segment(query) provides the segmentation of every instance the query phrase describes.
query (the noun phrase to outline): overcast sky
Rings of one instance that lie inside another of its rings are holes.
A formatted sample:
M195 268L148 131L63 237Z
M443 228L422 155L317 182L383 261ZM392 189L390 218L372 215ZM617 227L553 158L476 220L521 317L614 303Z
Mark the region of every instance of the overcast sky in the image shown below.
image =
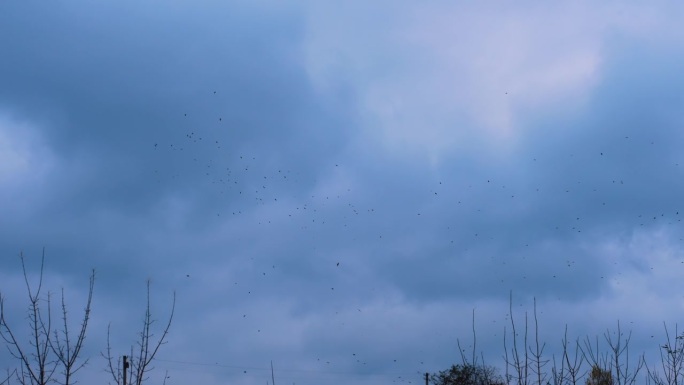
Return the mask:
M422 383L421 373L438 371L460 361L456 339L468 350L472 342L471 320L475 310L478 352L503 372L503 327L509 324L509 296L512 291L515 320L523 322L536 297L541 334L549 353L557 350L566 324L570 338L599 335L618 324L632 332L631 351L655 358L664 339L663 321L673 328L683 313L684 121L684 49L683 6L673 2L612 2L302 1L0 1L0 289L5 299L6 317L19 332L25 320L27 300L19 256L22 251L34 283L45 247L45 288L57 294L64 287L75 323L84 303L90 268L97 270L93 310L84 357L92 357L80 383L106 383L103 358L108 323L116 355L125 354L134 342L145 310L145 281L151 280L152 310L161 327L176 291L176 316L150 383L159 383L168 370L167 384L265 384L273 361L277 384L357 384ZM17 365L3 352L2 369Z

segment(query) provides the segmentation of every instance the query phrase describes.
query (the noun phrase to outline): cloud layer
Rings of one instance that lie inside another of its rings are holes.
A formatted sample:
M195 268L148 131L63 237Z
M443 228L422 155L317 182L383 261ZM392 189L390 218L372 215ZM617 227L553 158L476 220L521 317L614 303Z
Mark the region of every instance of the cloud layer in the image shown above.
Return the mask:
M102 381L107 325L111 323L117 355L129 351L145 308L145 280L151 280L155 316L163 320L175 290L178 304L172 330L153 375L160 380L168 369L168 384L187 382L251 384L268 380L273 360L277 381L339 383L414 382L461 359L456 342L471 350L473 308L476 316L477 346L487 361L502 368L504 326L509 324L509 293L519 325L537 298L542 337L556 353L566 324L573 338L598 335L619 323L633 332L633 350L654 358L662 341L662 322L675 323L681 310L682 226L681 88L682 35L675 4L608 3L536 4L368 2L323 3L219 2L146 4L127 2L93 4L77 1L68 3L2 3L0 11L0 47L0 215L1 285L7 316L19 329L25 308L19 251L23 251L34 283L43 246L46 250L46 287L55 292L64 287L75 309L81 308L90 267L97 269L95 304L87 353L93 356L82 381ZM0 358L6 368L15 364L8 355Z

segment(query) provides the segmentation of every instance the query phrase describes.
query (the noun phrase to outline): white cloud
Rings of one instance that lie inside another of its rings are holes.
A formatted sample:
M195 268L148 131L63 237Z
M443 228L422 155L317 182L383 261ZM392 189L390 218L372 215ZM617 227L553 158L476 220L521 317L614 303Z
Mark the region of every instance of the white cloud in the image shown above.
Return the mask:
M15 120L5 114L0 114L0 183L9 184L35 178L44 172L46 167L45 149L38 135L35 127L27 122Z
M475 138L495 146L512 144L525 130L525 117L548 108L561 109L581 108L592 89L600 80L606 40L615 34L646 35L652 32L664 13L654 8L587 2L560 4L501 5L477 2L472 4L433 2L419 4L394 3L385 7L346 2L337 6L331 5L312 7L306 51L308 71L313 82L321 92L331 92L338 87L352 87L358 97L368 136L391 150L424 152L433 160L448 151L458 149L465 140Z
M33 123L16 119L8 114L0 113L0 187L0 198L7 203L3 209L18 212L27 205L32 205L32 197L38 195L36 188L45 184L54 168L54 158L51 152L44 142L39 130Z

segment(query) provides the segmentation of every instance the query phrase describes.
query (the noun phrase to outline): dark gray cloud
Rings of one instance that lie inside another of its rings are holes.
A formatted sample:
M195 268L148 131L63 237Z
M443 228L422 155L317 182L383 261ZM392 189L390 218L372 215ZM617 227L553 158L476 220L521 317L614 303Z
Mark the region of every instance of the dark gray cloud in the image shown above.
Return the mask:
M679 57L666 32L673 24L666 14L650 9L659 26L613 15L612 8L600 7L601 20L587 6L497 11L483 6L461 10L442 4L415 8L402 4L373 26L378 10L301 5L248 4L152 5L23 2L0 5L0 51L0 151L2 286L9 315L23 311L19 253L23 249L33 275L43 246L47 247L46 287L65 288L79 310L89 267L98 271L88 379L101 381L103 362L97 360L111 322L117 351L128 350L144 308L144 282L151 278L156 315L162 320L174 289L179 297L176 318L156 376L168 368L172 381L262 383L270 377L269 360L275 361L278 379L296 382L420 382L420 373L442 369L459 359L456 338L470 345L471 310L476 308L479 346L489 361L500 364L503 325L508 321L508 297L512 290L518 318L538 299L544 335L554 350L566 323L574 335L601 333L619 319L635 331L635 349L655 353L650 336L660 332L661 321L674 321L679 300L672 292L681 263L682 173ZM462 18L462 10L477 20L490 17L502 21L502 30L482 30L482 36L451 41L461 24L445 23L441 14ZM534 30L548 28L548 36L564 36L568 49L556 48ZM530 14L559 18L552 29ZM579 17L587 25L580 32L568 26Z

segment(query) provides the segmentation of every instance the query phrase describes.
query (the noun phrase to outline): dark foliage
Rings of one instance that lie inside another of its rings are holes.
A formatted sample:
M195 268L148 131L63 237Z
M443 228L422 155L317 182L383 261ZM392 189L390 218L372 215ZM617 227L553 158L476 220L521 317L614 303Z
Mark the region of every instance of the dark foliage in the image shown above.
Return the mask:
M592 368L586 381L586 385L614 385L614 379L612 374L610 370L603 369L595 364Z
M463 364L465 365L454 365L449 369L431 375L430 379L433 385L505 385L505 379L496 373L496 369L492 367L481 365Z

